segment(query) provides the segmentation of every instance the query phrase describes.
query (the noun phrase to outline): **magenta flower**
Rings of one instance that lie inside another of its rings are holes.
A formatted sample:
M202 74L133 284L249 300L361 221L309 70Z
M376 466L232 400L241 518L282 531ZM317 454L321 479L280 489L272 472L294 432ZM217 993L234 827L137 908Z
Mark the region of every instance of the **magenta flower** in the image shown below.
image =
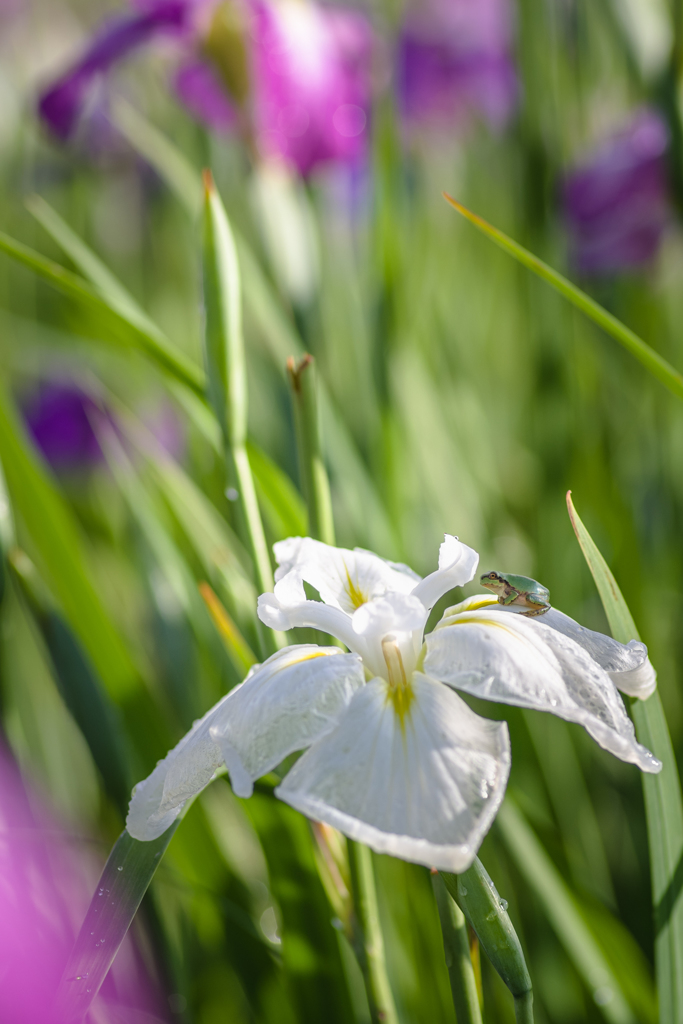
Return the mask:
M84 470L102 460L103 454L93 428L91 418L98 409L93 399L75 384L52 382L42 386L24 406L24 415L27 427L37 447L51 467L56 470Z
M403 112L409 124L430 124L437 127L451 127L475 113L482 117L494 128L501 128L508 120L515 106L518 89L511 53L512 35L512 19L508 0L423 0L409 7L399 42L399 85Z
M608 274L642 266L655 256L670 213L667 185L666 156L668 133L664 122L654 110L644 108L637 113L627 128L600 145L586 161L567 176L563 188L563 205L570 233L572 258L579 269L589 275Z
M241 10L249 78L247 96L239 105L230 95L219 72L202 49L214 0L138 0L137 11L103 25L80 61L44 94L40 101L40 113L56 135L65 140L73 134L93 83L133 50L172 30L180 38L182 58L174 77L174 89L189 111L215 131L244 130L261 158L278 157L307 175L318 164L334 161L356 162L365 150L369 112L371 29L363 15L342 9L325 8L307 0L244 0Z
M0 1020L5 1024L68 1024L63 1014L51 1009L56 990L89 899L98 868L84 851L83 840L73 843L38 806L34 794L29 797L16 766L0 741ZM119 957L97 1000L93 1017L105 1024L142 1019L162 1022L158 998L135 956L131 941L127 938L125 956Z

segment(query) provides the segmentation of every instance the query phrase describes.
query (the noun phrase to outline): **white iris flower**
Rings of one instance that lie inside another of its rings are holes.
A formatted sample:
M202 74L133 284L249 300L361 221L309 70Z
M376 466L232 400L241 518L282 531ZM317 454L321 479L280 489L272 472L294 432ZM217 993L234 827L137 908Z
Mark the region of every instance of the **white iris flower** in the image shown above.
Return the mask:
M278 565L275 590L260 597L258 611L263 623L279 631L299 626L316 627L341 640L350 651L307 644L288 647L252 669L244 682L212 708L134 791L126 826L133 837L151 841L167 829L189 801L225 766L237 796L250 797L254 781L277 766L290 753L305 750L274 793L313 819L325 822L377 851L456 873L468 868L502 801L510 769L510 747L507 724L481 718L454 692L455 688L481 698L549 712L582 725L603 748L648 772L658 772L662 765L638 742L616 686L633 695L648 696L657 684L644 644L633 641L627 646L584 628L555 609L533 619L501 607L489 595L471 599L449 610L426 638L423 633L431 608L443 594L472 580L478 563L477 553L448 534L440 550L438 570L422 580L405 565L390 563L367 551L338 549L307 538L292 538L274 546ZM304 581L317 591L322 601L306 599Z

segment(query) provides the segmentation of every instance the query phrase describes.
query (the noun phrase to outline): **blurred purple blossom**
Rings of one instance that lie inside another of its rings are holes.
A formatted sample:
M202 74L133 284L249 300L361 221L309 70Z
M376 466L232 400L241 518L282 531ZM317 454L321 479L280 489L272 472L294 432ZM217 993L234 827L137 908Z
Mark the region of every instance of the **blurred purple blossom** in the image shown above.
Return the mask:
M110 19L103 24L95 35L82 58L40 97L39 108L42 117L56 135L64 140L72 135L76 127L90 88L96 79L133 50L148 42L161 32L182 30L185 26L188 13L188 3L184 0L157 0L137 12Z
M36 445L52 468L56 470L68 470L85 469L102 460L103 454L92 426L91 417L99 409L93 399L78 386L70 382L50 382L43 385L24 405L24 416L29 431Z
M512 35L512 11L508 0L417 0L408 8L399 43L399 85L402 108L408 124L431 124L438 127L452 127L476 112L495 128L502 128L513 112L518 94L518 84L511 55Z
M582 272L594 275L609 274L644 265L655 256L670 213L667 184L666 154L668 131L662 118L652 109L643 108L636 114L627 128L601 144L584 163L578 166L566 177L563 188L563 204L570 232L573 261Z
M0 1020L5 1024L67 1024L62 1015L50 1010L56 989L76 935L76 929L87 907L98 868L80 840L76 846L45 812L33 794L29 793L14 762L0 738ZM158 995L143 971L130 941L127 940L95 1004L93 1017L104 1024L125 1021L129 1024L143 1020L160 1024Z
M65 140L73 135L93 84L131 51L173 30L181 41L181 63L174 76L175 91L191 113L215 131L235 130L239 124L249 124L249 133L260 156L281 158L305 175L320 163L332 161L355 162L363 153L366 145L370 92L370 63L372 36L368 20L360 13L294 0L244 0L239 9L244 21L244 40L249 66L249 89L243 111L238 111L219 73L201 48L215 0L137 0L136 11L103 24L80 61L43 94L39 104L41 115L57 136Z

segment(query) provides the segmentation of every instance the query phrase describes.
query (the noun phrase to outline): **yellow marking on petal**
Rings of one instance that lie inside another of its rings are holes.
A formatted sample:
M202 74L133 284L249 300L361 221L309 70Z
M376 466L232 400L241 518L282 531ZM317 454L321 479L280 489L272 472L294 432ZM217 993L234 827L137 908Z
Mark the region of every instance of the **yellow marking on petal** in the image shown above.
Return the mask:
M478 624L487 627L492 627L503 631L514 638L520 644L528 648L536 654L539 654L538 648L524 635L511 628L502 619L507 615L502 615L498 618L464 617L460 615L445 623L441 623L438 625ZM531 622L527 618L525 622Z
M477 594L469 597L457 604L446 609L442 617L442 620L465 611L473 611L485 607L499 603L497 596L490 594Z
M395 639L390 636L382 639L382 650L387 668L389 685L387 693L387 702L391 701L400 723L401 729L405 729L405 718L408 713L414 696L411 685L407 679L399 646Z
M387 695L387 701L392 703L400 724L401 729L405 730L405 720L410 711L410 707L414 698L412 687L409 682L408 684L395 688L390 686Z
M294 658L291 662L287 662L288 666L316 658L330 656L331 652L325 651L316 651Z
M348 568L344 562L347 582L347 590L351 603L356 609L367 602L367 598L352 580Z

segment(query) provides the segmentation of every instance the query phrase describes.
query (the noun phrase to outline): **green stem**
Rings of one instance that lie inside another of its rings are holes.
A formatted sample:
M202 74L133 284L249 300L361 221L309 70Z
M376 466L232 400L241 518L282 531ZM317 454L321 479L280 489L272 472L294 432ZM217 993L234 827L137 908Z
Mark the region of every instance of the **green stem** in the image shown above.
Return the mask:
M533 1007L533 992L529 991L521 995L517 996L514 1000L515 1018L516 1024L534 1024Z
M480 944L494 967L510 991L515 1001L515 1011L518 1021L533 1022L531 981L520 942L507 912L507 903L501 899L491 879L479 859L475 858L470 868L458 876L442 872L441 875L448 891L460 908L479 940Z
M329 483L322 455L319 424L315 367L313 357L307 353L297 365L291 356L287 363L287 369L292 391L297 444L301 480L309 515L309 535L331 545L335 544L335 536Z
M398 1024L398 1018L387 973L383 938L379 914L371 851L366 845L349 840L350 866L355 915L353 942L352 943L363 977L373 1024Z
M482 1020L474 971L470 954L466 918L449 894L440 875L434 873L431 879L441 925L445 957L450 983L457 1024L481 1024Z

